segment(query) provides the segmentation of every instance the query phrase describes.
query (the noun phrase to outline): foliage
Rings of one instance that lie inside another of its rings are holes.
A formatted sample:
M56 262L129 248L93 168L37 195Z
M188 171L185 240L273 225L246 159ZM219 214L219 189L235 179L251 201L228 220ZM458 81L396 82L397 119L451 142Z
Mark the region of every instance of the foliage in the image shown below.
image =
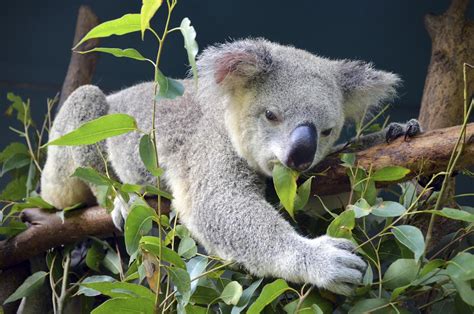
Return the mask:
M395 313L442 308L448 312L468 312L474 309L474 259L468 239L473 232L474 208L437 208L438 197L428 185L419 191L411 181L395 185L380 194L376 187L376 182L400 182L410 171L401 167L388 167L381 169L365 169L358 165L354 154L341 154L341 164L345 167L352 187L349 200L336 209L327 208L323 202L324 212L309 216L304 208L311 196L311 185L318 184L317 175L302 179L301 175L278 164L273 169L274 187L282 206L296 224L305 220L309 234L347 238L358 244L357 251L369 264L362 283L350 297L339 298L328 292L309 285L296 285L280 279L263 279L254 277L230 262L202 253L186 228L178 223L178 214L162 215L160 205L153 209L145 200L145 196L173 199L159 186L143 186L117 182L107 173L99 173L93 168L78 168L73 175L96 186L101 195L98 201L103 207L112 208L114 197L128 203L131 194L136 196L124 228L124 239L103 240L91 237L84 246L57 248L47 254L48 272L33 273L5 302L10 302L30 294L47 279L53 291L54 312L61 313L68 298L79 298L92 313L130 312L151 313L163 312L194 313L220 312L225 313L346 313ZM17 219L22 209L33 206L53 209L35 193L45 153L44 140L51 126L51 109L55 101L48 101L48 112L43 124L37 128L30 117L30 103L13 94L8 94L11 105L6 112L21 121L22 130L12 129L25 141L11 143L0 153L1 175L10 174L12 179L0 195L4 205L0 215L0 236L11 237L27 228ZM169 34L178 30L182 33L189 63L197 81L195 58L197 53L196 32L186 17L177 28L169 29L171 15L177 3L173 0L166 2L168 13L161 37L150 25L155 13L165 6L161 0L144 0L140 14L128 14L118 19L102 23L87 34L78 45L86 40L141 32L142 39L147 31L158 41L159 47L155 61L145 57L135 49L97 48L92 50L153 64L155 83L155 97L150 105L155 109L157 101L181 96L185 90L180 82L166 77L160 70L159 63L164 41ZM138 129L132 116L108 115L86 124L47 145L88 145L131 131L143 132L139 147L140 156L147 170L158 178L163 174L157 154L155 132L146 133ZM446 235L441 244L429 247L429 234L410 224L422 215L440 216L457 221L463 226L455 233ZM357 133L377 129L371 125L374 119L369 124L359 127ZM77 262L71 258L73 252L85 256ZM419 303L428 296L431 302ZM61 211L75 210L76 206Z

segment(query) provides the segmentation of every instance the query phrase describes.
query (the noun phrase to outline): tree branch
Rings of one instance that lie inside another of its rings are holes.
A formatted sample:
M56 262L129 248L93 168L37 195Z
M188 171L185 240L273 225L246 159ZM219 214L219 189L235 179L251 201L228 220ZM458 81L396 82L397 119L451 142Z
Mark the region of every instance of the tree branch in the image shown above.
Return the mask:
M24 220L31 224L30 228L10 239L0 242L0 269L16 264L53 247L76 242L89 236L107 236L118 232L114 227L110 216L105 209L96 206L87 209L70 211L66 216L64 224L59 216L52 212L39 209L27 209L22 214ZM361 167L376 169L396 165L406 167L413 171L406 177L406 180L420 173L427 175L439 172L445 169L452 150L460 133L460 126L428 132L406 142L401 138L389 144L381 144L357 153L357 161ZM339 156L331 156L319 165L316 171L320 172L325 170L325 176L318 176L314 183L314 192L320 195L334 194L346 191L350 189L345 167L340 166ZM460 168L474 165L474 122L467 126L465 148L458 164ZM169 212L169 203L164 203L162 207L164 213Z

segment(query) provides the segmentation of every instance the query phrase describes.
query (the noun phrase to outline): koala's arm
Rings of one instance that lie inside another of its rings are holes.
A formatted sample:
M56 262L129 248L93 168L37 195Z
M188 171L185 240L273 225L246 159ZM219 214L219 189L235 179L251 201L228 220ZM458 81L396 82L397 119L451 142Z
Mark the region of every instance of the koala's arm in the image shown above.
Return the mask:
M252 177L239 171L231 172L214 177L208 176L194 195L200 195L193 202L193 218L190 222L193 233L209 252L237 262L257 276L281 277L292 282L302 283L308 282L340 294L350 294L351 285L359 283L366 265L360 258L351 252L354 248L353 244L348 240L332 238L325 236L314 239L308 239L300 236L284 218L265 199ZM219 182L218 186L211 182Z
M347 143L342 144L338 145L333 148L332 152L338 152L343 150L350 145L353 149L357 151L366 149L376 145L391 141L401 136L405 136L405 138L409 138L414 136L422 132L422 129L417 119L412 119L405 123L390 123L387 127L380 131L354 138Z

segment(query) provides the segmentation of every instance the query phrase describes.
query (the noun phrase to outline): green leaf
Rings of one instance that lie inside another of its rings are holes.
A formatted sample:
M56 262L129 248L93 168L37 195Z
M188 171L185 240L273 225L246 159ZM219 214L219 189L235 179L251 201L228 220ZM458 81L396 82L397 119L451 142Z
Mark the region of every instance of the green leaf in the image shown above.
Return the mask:
M466 252L462 252L455 256L452 260L448 262L448 265L446 269L447 272L451 278L458 278L464 280L474 280L474 255Z
M356 158L355 154L353 153L342 153L340 156L341 161L343 162L343 166L350 167L354 166Z
M372 214L381 217L396 217L402 215L406 210L402 205L396 202L390 201L384 201L380 203L375 205L372 209Z
M10 237L12 237L22 232L27 229L27 228L26 224L20 221L12 220L7 224L9 225L5 226L0 226L0 235L4 235Z
M100 295L100 292L96 290L90 289L83 284L99 282L97 283L110 282L114 282L117 280L112 277L103 275L98 275L96 276L90 276L84 279L78 289L77 294L80 295L82 294L90 297Z
M111 272L116 275L120 273L122 269L121 260L117 253L109 248L102 262L103 266Z
M296 197L295 195L295 199L294 206L295 210L300 210L304 208L308 202L311 190L311 186L312 180L315 177L310 177L302 184L298 187Z
M27 296L31 295L31 294L39 289L43 283L48 273L43 271L38 271L30 276L17 288L15 292L6 299L3 304L15 301Z
M355 212L352 210L347 210L343 212L331 222L327 229L327 235L337 238L341 238L352 239L352 231L355 226Z
M27 178L26 176L22 176L17 178L16 178L9 182L0 195L0 199L4 200L17 201L21 200L22 199L26 196L26 188Z
M116 113L103 116L91 121L85 123L75 130L60 137L48 143L47 145L70 146L94 144L108 138L120 135L137 130L137 126L134 118L129 115L120 113Z
M406 208L410 208L414 203L416 203L417 198L416 187L414 183L410 182L403 182L398 185L401 187L402 191L401 199L403 199L399 202Z
M133 313L150 314L154 314L154 302L144 298L114 298L106 301L93 310L90 314L108 314L112 313L117 314L128 314Z
M383 277L383 284L385 288L391 290L410 284L414 279L415 281L418 271L418 265L416 261L412 259L398 259L389 266Z
M227 305L237 305L243 292L243 288L242 287L237 281L232 281L226 285L220 296L220 299L224 301Z
M91 247L87 250L86 259L86 264L89 268L98 272L100 272L100 266L101 262L105 256L105 251L103 246L97 242L93 242Z
M97 282L83 283L80 285L99 292L104 295L108 296L112 298L138 298L138 297L154 301L155 295L151 290L141 285L131 283L115 281L116 282Z
M174 99L183 95L184 93L184 86L178 81L164 76L162 72L158 71L155 79L158 83L160 87L159 92L156 98L157 100L164 99Z
M197 286L196 290L195 291L192 295L190 301L193 303L201 304L206 305L210 304L216 301L219 297L219 293L213 288L212 288L205 286Z
M446 263L444 260L438 259L434 259L436 260L432 260L423 266L420 272L419 276L420 278L423 277L434 270L438 268Z
M199 49L196 40L196 32L193 26L191 26L191 22L188 18L184 18L181 23L180 30L183 36L184 40L184 46L187 52L189 64L191 67L195 81L197 82L198 75L197 70L196 62L196 58Z
M136 49L130 48L122 49L118 48L98 47L90 50L77 52L83 54L85 54L93 52L100 52L107 53L119 58L128 58L140 61L147 61L153 63L150 59L146 58L139 53Z
M294 219L294 208L297 189L297 173L294 171L280 164L275 164L272 173L274 186L281 203L290 216Z
M75 49L84 42L90 39L95 38L101 38L108 37L112 35L122 35L142 30L141 29L141 18L140 14L126 14L120 18L104 22L95 27L84 36L73 49Z
M187 259L191 258L196 255L197 251L197 247L195 242L192 238L188 237L183 239L182 239L179 245L178 250L178 254L183 257Z
M141 185L132 184L128 184L126 183L121 186L121 191L125 192L126 193L136 193L140 194L142 192L143 188Z
M112 185L112 181L104 175L100 174L94 169L90 167L78 167L71 176L73 177L77 177L84 181L85 181L94 185L100 186L100 185L104 186L108 186Z
M173 283L180 294L182 298L183 303L185 304L189 301L190 295L191 282L190 277L187 271L183 269L175 267L167 267L169 277Z
M285 312L290 314L314 314L333 313L333 308L331 303L327 300L320 296L320 294L316 291L312 291L304 300L300 305L298 313L295 312L297 306L300 300L299 298L287 304L284 308Z
M149 134L144 134L140 140L139 151L140 157L144 164L146 168L153 176L158 177L163 174L163 170L161 168L157 168L157 157L155 148Z
M262 283L263 279L259 279L251 284L250 286L243 291L242 296L241 295L239 302L232 309L231 314L238 314L240 313L246 308L255 292L260 285Z
M174 265L185 270L186 266L184 262L176 252L170 249L163 245L163 242L159 238L151 236L143 236L140 240L140 248L149 252L158 257L160 252L160 246L161 248L161 256L162 260Z
M0 178L8 172L15 169L19 169L29 165L31 161L31 160L30 156L22 154L15 154L6 160L3 164L2 171L1 169Z
M45 209L54 209L54 206L45 201L39 196L34 196L36 197L29 197L25 199L25 202L28 203L28 206L40 208Z
M404 245L414 253L414 258L417 263L419 259L423 254L425 249L425 244L423 235L420 230L416 227L408 225L401 225L393 227L391 230L394 235L398 241Z
M152 225L152 220L157 217L155 211L151 207L140 205L136 205L138 206L133 206L126 220L125 225L125 229L124 234L127 253L131 256L136 252L139 246L140 238L144 235L151 231Z
M15 110L16 110L17 114L17 120L18 120L24 125L29 123L33 124L33 122L31 118L31 112L29 102L29 100L25 102L21 97L16 95L13 93L9 92L8 94L7 92L7 99L13 103L10 105L5 113L8 116L12 115Z
M196 278L202 274L205 271L208 264L208 258L206 257L201 256L197 256L188 261L186 268L187 269L190 276L190 278ZM200 280L195 280L191 282L191 293L193 293L197 288L199 281ZM209 273L208 276L210 275Z
M142 0L142 4L140 16L142 40L144 39L144 35L146 28L147 30L150 26L150 21L153 17L161 5L162 4L162 0Z
M14 155L20 154L28 156L29 155L29 151L26 145L22 143L16 142L12 142L14 143L11 143L7 146L4 149L0 154L0 162L4 162Z
M262 291L258 297L248 310L247 314L255 314L259 313L269 304L282 294L290 289L287 283L282 279L278 279L268 284L263 287Z
M387 310L389 306L389 301L385 299L365 299L360 301L359 301L349 310L349 314L353 314L372 313L372 314L379 313L387 313ZM388 307L383 307L386 305Z
M159 195L168 199L171 200L173 199L173 196L169 193L158 189L154 186L149 185L145 186L145 192L148 194ZM158 170L160 170L159 168ZM161 177L161 174L160 175Z
M433 210L425 211L427 212L435 214L439 216L441 216L455 220L458 220L468 222L474 222L474 214L470 213L466 211L457 209L449 208L444 208L440 211Z
M403 179L409 172L410 174L410 170L406 168L398 166L390 166L379 169L372 174L372 179L375 181L397 181Z
M360 218L369 215L371 212L371 208L370 204L364 199L362 198L352 205L348 205L348 209L349 209L353 210L355 214L355 218Z

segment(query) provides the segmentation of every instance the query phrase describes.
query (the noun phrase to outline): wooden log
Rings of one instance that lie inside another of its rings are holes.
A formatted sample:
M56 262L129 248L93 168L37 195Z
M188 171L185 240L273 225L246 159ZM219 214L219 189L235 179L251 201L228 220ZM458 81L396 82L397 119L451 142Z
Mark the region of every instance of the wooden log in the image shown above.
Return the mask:
M60 96L59 105L60 106L74 90L83 85L90 84L95 71L98 55L95 53L83 54L75 53L73 52L71 57L66 76L62 88ZM89 6L82 5L79 9L73 43L73 47L93 28L99 24L99 20ZM92 39L84 43L78 48L80 51L84 51L92 49L98 45L99 41L98 39Z
M82 210L75 210L70 212L63 223L60 217L54 213L39 209L28 209L23 212L23 219L30 223L31 227L13 238L0 242L0 269L16 264L53 247L71 243L78 241L90 235L99 236L107 236L119 231L115 230L110 216L105 209L96 206ZM386 166L397 165L406 167L412 170L407 179L421 172L425 175L436 173L445 169L451 153L462 127L453 127L425 133L406 142L401 138L389 144L381 144L360 152L356 153L358 163L365 168L379 169ZM322 195L339 193L349 190L350 186L344 167L340 166L339 156L331 156L318 167L317 171L328 169L325 176L318 177L313 184L314 192ZM458 166L465 167L474 165L474 122L467 127L466 145ZM163 202L162 207L163 214L169 212L169 203Z

